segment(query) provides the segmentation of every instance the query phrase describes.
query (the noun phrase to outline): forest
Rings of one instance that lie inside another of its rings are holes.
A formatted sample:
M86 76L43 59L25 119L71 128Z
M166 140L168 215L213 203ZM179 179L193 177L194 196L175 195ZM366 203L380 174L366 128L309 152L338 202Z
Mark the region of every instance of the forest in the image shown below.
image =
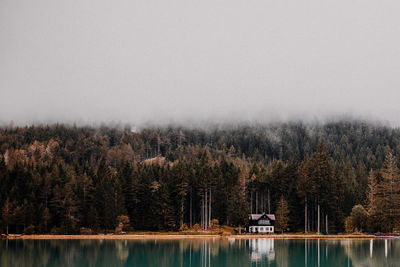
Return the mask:
M148 126L139 130L129 126L82 126L59 124L17 127L12 125L0 127L0 233L32 233L77 234L84 228L99 233L115 230L122 218L129 231L175 231L196 226L205 229L218 220L219 225L245 226L250 213L275 213L277 217L277 229L293 232L319 232L323 233L354 232L395 232L400 230L400 173L398 168L400 147L400 129L367 121L353 120L341 120L322 123L289 122L283 123L242 123L227 125L211 125L203 127L161 126Z

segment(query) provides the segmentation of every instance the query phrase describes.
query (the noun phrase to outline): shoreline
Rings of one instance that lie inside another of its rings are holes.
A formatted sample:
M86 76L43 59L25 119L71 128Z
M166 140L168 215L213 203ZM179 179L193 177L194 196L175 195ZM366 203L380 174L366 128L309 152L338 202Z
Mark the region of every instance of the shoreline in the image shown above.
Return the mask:
M340 234L336 235L324 235L310 234L306 235L302 234L283 234L261 235L259 234L255 235L251 234L233 235L201 234L160 234L154 233L156 234L129 234L117 235L111 234L89 235L17 235L1 236L6 239L33 240L169 240L192 239L257 239L261 238L274 239L365 239L386 238L384 237L378 237L374 235L363 234L355 235Z

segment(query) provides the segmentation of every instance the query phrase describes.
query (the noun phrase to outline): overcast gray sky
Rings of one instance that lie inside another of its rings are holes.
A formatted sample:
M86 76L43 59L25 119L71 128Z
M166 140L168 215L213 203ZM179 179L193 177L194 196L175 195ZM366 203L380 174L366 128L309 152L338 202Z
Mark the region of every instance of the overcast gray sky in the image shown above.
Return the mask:
M203 0L199 1L183 0L98 0L94 1L40 0L0 0L0 121L7 122L13 120L18 123L66 121L103 122L111 121L139 123L144 121L181 120L267 119L302 117L309 118L348 114L387 121L400 125L400 2L384 0L377 1L357 0Z

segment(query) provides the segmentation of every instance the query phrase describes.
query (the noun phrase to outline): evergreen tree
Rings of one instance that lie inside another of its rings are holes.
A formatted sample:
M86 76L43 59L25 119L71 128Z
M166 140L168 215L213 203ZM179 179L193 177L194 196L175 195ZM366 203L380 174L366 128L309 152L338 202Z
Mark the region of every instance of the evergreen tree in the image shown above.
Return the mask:
M275 229L278 231L282 231L282 233L288 228L289 216L290 210L289 212L288 204L283 195L282 195L277 205L277 208L275 216L276 216L275 225Z
M115 229L118 215L128 215L132 226L138 230L177 230L181 224L200 224L206 229L212 219L218 219L220 224L241 225L245 223L250 212L257 213L276 211L281 195L286 199L290 210L288 226L294 230L335 232L343 231L345 218L350 215L354 204L366 203L370 231L392 232L397 230L400 224L400 185L396 159L400 153L400 129L374 125L358 121L339 121L323 124L282 123L259 125L251 124L228 127L212 126L208 129L173 127L149 127L137 132L104 126L99 128L58 125L5 128L0 128L0 184L1 230L19 233L32 224L36 232L76 233L81 227L89 227L96 231ZM2 211L8 202L10 213ZM365 171L371 169L370 175Z
M400 220L400 179L399 168L398 170L396 159L390 151L386 156L383 168L381 171L382 180L380 190L381 188L381 196L383 196L382 202L383 206L385 219L387 222L387 226L389 230L393 232L395 227L399 226Z

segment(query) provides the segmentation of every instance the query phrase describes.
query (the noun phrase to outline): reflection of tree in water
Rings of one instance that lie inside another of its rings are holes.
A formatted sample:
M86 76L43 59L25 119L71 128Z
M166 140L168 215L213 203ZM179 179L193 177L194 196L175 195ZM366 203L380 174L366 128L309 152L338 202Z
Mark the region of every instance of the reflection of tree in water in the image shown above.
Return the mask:
M244 266L249 265L249 248L246 240L237 240L232 243L225 239L203 239L185 240L174 240L176 241L150 240L143 241L137 240L7 240L0 241L0 266L120 266L191 266L195 267L218 266Z
M138 240L0 240L0 266L150 266L186 266L193 267L226 266L314 266L397 266L400 261L400 240L301 240L273 239L252 239L248 240L234 239L217 239L149 240L144 241Z
M353 266L399 266L400 262L400 241L395 239L376 239L374 240L353 240L349 242L343 242L342 244L345 248L346 253L350 259Z
M315 266L347 266L347 258L343 247L340 245L342 241L341 240L323 239L309 239L305 240L299 240L299 242L303 242L305 256L304 257L304 266L308 267Z
M327 266L346 266L347 258L344 249L340 244L340 240L308 239L276 239L274 243L275 256L275 260L271 266L304 266L308 267Z
M19 240L0 240L0 266L24 266L28 264L34 266L47 266L50 261L51 256L51 252L48 250L43 250L36 244L30 240L27 242L23 242ZM37 258L37 253L40 252L40 259ZM20 250L22 246L24 253Z
M117 255L120 261L125 262L127 259L129 255L129 248L127 246L127 240L123 240L120 242L116 242Z
M86 266L122 266L129 254L124 248L123 240L108 241L92 240L7 240L0 242L0 266L71 266L75 265Z

